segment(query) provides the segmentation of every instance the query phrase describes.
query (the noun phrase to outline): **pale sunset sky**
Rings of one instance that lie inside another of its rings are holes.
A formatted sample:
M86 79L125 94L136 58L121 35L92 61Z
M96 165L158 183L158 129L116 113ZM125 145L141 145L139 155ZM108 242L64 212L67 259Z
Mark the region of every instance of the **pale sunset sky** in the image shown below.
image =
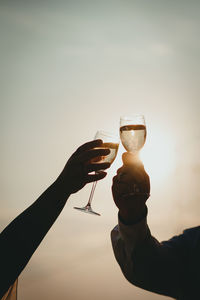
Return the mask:
M84 142L92 140L97 130L101 129L118 133L120 115L145 114L147 129L147 141L141 153L141 157L151 178L151 196L148 202L149 215L148 221L152 234L161 241L181 232L186 228L199 225L200 207L200 126L199 122L200 104L200 1L170 0L56 0L0 0L0 47L1 159L1 196L0 225L1 231L20 213L32 203L58 176L71 154ZM163 300L168 298L136 288L127 282L113 256L110 239L110 232L117 223L117 210L112 200L111 189L112 178L121 164L121 154L124 150L121 145L118 156L108 172L107 178L98 183L93 202L94 209L101 213L101 217L84 214L73 209L73 206L83 206L88 200L91 184L69 198L68 203L19 278L19 300L45 299L50 300L85 300L89 298L97 300L134 300Z

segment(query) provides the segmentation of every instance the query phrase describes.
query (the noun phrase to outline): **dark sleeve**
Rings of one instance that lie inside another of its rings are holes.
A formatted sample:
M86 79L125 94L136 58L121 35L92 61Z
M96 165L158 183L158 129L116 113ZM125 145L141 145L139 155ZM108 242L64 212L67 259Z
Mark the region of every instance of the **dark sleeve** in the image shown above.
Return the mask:
M13 284L20 274L41 242L44 237L62 210L66 202L66 198L56 190L53 184L29 207L11 222L3 231L0 235L0 273L1 277L0 284L0 299L6 292L12 284Z
M152 236L145 219L136 224L128 226L119 221L119 225L114 228L111 233L111 238L115 257L124 275L129 282L137 286L152 292L176 298L183 294L184 287L187 282L187 270L192 243L193 238L190 231L186 230L183 234L176 236L169 240L161 243Z
M189 257L191 246L191 237L186 230L183 234L174 237L170 240L159 243L155 238L151 236L142 244L135 248L132 254L133 266L133 275L131 282L134 284L147 290L171 297L178 298L183 294L184 287L187 283L187 273Z

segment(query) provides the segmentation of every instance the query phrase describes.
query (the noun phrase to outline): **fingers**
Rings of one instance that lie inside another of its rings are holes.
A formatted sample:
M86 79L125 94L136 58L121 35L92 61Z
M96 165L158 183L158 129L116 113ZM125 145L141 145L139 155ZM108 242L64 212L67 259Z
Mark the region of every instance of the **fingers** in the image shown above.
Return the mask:
M126 152L122 154L122 156L123 166L117 170L117 174L121 173L121 172L125 173L129 173L131 172L133 173L144 172L144 166L142 162L137 154L135 154L128 152Z
M84 162L89 161L94 158L97 157L103 156L107 156L110 152L110 149L106 148L99 148L97 149L88 150L88 151L82 153L76 158L77 162Z
M140 201L144 201L145 204L146 200L150 197L150 194L148 193L138 193L140 192L136 193L136 192L134 193L130 193L122 195L121 198L124 201L134 201L136 199L140 199Z
M119 182L119 178L118 175L115 175L113 178L113 184Z
M140 168L135 168L134 166L130 166L128 167L124 167L118 170L117 173L117 180L121 182L128 182L126 183L133 181L137 182L141 182L145 179L145 175L144 170Z
M119 186L120 189L122 189L122 185L127 191L133 191L137 190L140 192L145 192L149 193L150 189L150 181L149 177L145 171L134 171L130 172L130 170L126 169L126 172L119 172L113 179L113 186Z
M124 167L123 166L117 170L117 174L121 173L122 171L123 173L123 169Z
M115 184L115 182L112 186L112 191L113 195L116 199L120 199L122 195L128 194L132 192L132 189L130 185L128 185L121 183L119 183Z
M122 154L122 159L124 166L134 165L137 166L143 166L143 165L140 159L139 160L139 156L138 154L134 154L130 152L126 152Z
M103 170L108 168L110 167L110 163L99 163L95 164L90 164L86 165L86 172L89 173L95 171Z
M99 171L99 172L93 175L89 175L87 176L85 181L87 182L85 183L88 183L100 180L104 178L107 174L107 173L103 171Z
M102 146L103 142L101 139L96 139L98 140L94 140L86 143L80 146L76 151L77 154L79 154L85 151L87 151L93 148Z

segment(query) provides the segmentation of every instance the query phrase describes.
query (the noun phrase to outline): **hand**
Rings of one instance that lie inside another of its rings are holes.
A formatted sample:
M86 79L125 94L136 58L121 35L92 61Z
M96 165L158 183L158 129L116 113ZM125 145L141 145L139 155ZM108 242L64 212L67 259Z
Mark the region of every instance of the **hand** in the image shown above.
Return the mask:
M60 189L67 195L74 193L83 188L86 184L90 182L97 181L104 178L107 173L102 171L110 167L110 163L97 163L101 160L102 156L107 156L110 152L110 150L105 148L101 148L103 143L102 140L95 140L84 144L77 149L72 155L66 164L63 170L56 181ZM89 174L92 172L99 172L94 174Z
M148 174L145 172L144 167L142 163L137 156L127 152L122 155L123 165L117 172L117 175L113 179L112 191L115 204L119 209L119 215L124 222L128 224L134 223L138 221L145 213L146 207L145 203L149 196L150 190L150 182Z

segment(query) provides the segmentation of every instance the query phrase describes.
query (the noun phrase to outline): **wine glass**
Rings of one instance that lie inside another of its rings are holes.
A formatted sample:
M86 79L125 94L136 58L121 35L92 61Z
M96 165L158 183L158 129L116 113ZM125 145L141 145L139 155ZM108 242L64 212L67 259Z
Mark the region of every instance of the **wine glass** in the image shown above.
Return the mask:
M110 149L110 153L108 155L104 156L102 156L100 161L97 162L99 163L103 163L108 162L111 164L115 159L118 151L119 143L119 138L118 136L108 132L104 131L97 131L97 132L94 139L100 139L104 142L103 143L101 148L108 148ZM91 214L100 216L100 214L96 212L92 209L91 204L96 186L97 182L98 181L93 182L93 183L91 191L88 202L85 207L73 207L76 209L86 213L90 213Z
M143 115L135 115L131 117L124 116L126 117L120 117L120 138L123 145L125 149L129 152L133 153L136 159L139 154L139 152L144 145L146 140L146 128L145 119ZM144 193L141 193L139 188L135 182L133 185L133 192L130 194L134 194L136 193L141 195Z
M122 143L124 147L128 152L132 152L134 154L139 154L139 152L144 145L146 140L146 128L145 119L143 115L135 115L131 117L121 117L120 120L120 138Z

